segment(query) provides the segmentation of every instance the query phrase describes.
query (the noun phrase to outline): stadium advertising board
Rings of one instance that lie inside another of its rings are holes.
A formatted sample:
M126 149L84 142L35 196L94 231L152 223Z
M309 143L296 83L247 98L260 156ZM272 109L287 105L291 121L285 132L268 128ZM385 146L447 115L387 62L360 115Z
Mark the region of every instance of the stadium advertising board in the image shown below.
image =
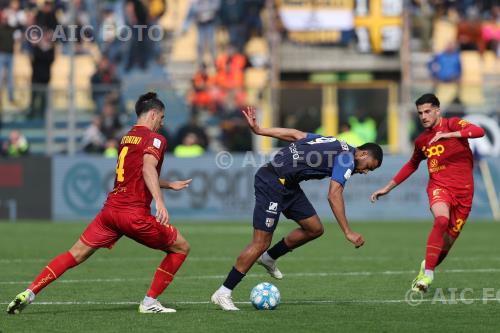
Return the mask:
M0 219L7 219L12 221L18 219L51 219L51 162L50 158L40 157L25 157L27 158L7 159L0 160Z
M253 213L254 199L253 180L256 169L253 165L259 165L267 160L263 156L244 155L217 155L212 155L194 159L179 159L169 156L165 158L161 178L172 179L193 179L192 185L181 192L163 191L166 203L172 219L203 220L231 220L250 221ZM347 215L351 220L397 220L426 219L430 218L425 187L427 180L426 168L422 167L393 193L374 205L369 202L369 195L376 189L385 184L406 161L406 157L389 157L385 158L382 168L368 175L357 175L351 178L347 184L345 192ZM92 219L102 206L108 192L112 189L115 172L115 162L110 159L82 157L71 158L65 157L55 157L53 163L53 198L52 202L53 218L63 221ZM302 186L322 219L328 220L333 219L327 200L328 180L303 182ZM482 177L476 172L476 190L472 215L475 218L492 218ZM500 162L497 158L489 163L497 188L500 186Z

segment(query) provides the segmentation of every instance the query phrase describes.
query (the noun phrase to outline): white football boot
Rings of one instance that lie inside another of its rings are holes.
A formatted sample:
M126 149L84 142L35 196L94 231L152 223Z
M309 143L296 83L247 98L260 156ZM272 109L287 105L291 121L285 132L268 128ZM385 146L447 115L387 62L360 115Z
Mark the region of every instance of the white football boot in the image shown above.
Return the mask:
M167 308L163 306L160 302L156 300L152 305L146 306L145 306L142 301L139 306L139 313L175 313L176 311L175 309Z
M276 262L276 261L269 257L266 252L260 256L257 260L256 263L264 267L271 276L272 277L279 280L283 279L283 275L277 267Z
M217 291L211 296L211 302L215 304L220 306L222 310L227 311L238 311L239 309L234 304L230 293L224 293Z

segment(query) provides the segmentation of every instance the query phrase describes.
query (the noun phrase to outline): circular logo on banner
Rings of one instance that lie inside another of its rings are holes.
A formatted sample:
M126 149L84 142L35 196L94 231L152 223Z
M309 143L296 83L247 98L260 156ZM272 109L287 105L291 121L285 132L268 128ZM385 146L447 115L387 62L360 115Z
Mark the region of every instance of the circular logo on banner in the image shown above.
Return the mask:
M69 207L76 212L82 214L95 214L99 207L100 202L98 202L101 190L100 185L100 175L98 169L94 166L88 163L79 163L74 166L67 172L63 182L63 186L64 200Z

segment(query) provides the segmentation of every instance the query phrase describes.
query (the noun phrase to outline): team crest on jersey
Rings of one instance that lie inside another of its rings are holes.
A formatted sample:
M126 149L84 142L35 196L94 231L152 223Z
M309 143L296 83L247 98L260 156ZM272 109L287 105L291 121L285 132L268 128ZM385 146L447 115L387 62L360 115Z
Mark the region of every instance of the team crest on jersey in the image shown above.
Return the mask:
M265 225L269 228L270 228L274 225L275 221L275 219L273 218L266 218Z
M463 128L467 126L469 123L468 121L462 119L462 120L459 121L458 124L459 125Z

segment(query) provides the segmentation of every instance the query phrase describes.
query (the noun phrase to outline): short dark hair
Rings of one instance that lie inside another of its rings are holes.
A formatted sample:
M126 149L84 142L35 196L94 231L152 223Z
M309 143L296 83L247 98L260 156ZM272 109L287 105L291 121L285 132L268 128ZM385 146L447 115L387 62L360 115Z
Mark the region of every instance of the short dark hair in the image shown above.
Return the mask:
M159 100L157 94L153 92L148 92L148 93L141 95L137 101L135 105L135 111L138 117L139 117L143 114L153 109L159 110L164 110L165 106L163 102Z
M382 164L383 158L383 151L382 149L378 144L374 143L366 143L362 145L357 147L358 150L367 151L370 156L374 159L378 161L378 166L379 168Z
M433 94L429 93L427 93L419 97L415 102L416 106L417 106L429 103L433 106L438 107L440 107L440 102L438 98Z

